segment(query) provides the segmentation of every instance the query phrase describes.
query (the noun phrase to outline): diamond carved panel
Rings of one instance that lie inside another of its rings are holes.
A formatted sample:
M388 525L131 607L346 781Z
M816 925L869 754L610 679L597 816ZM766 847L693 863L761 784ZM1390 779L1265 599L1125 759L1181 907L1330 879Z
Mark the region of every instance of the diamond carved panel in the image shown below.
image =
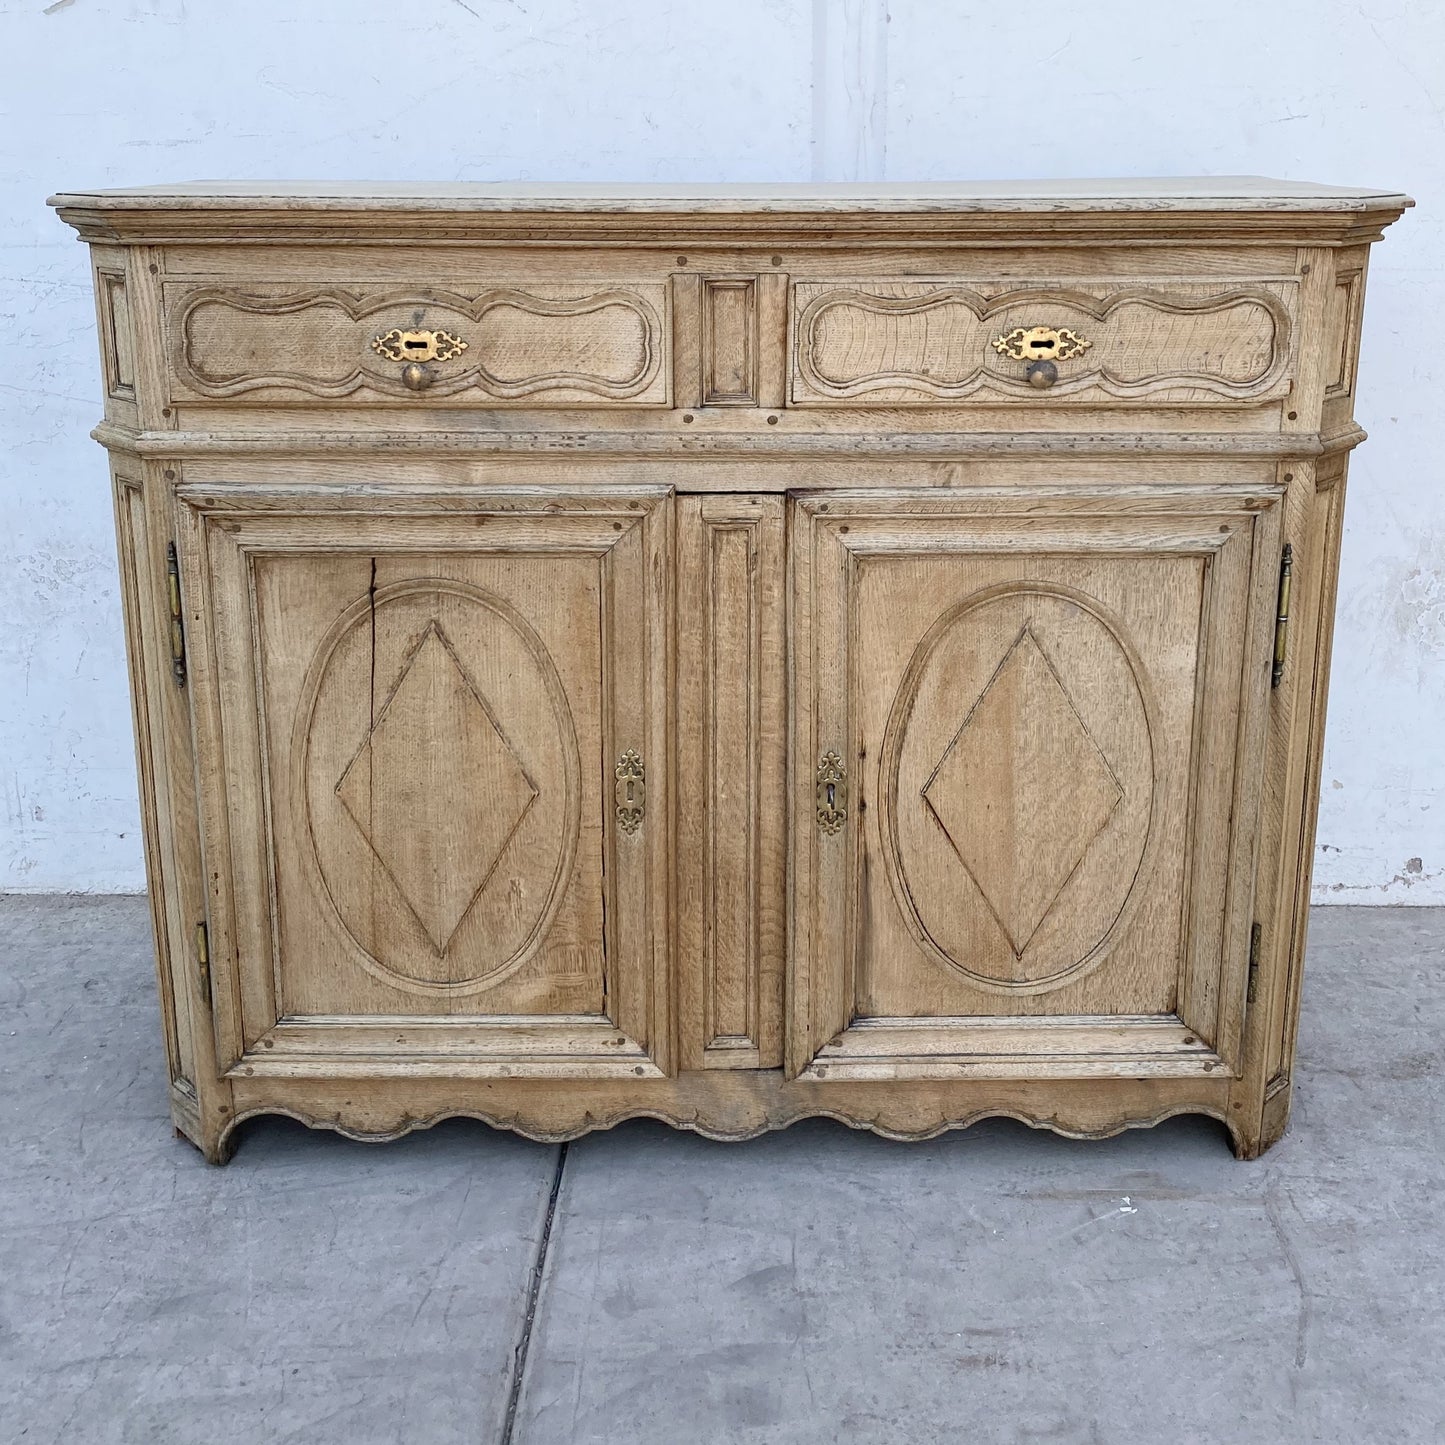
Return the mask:
M880 749L879 842L889 884L903 922L924 954L986 993L1044 994L1082 978L1110 958L1132 909L1155 874L1145 865L1159 800L1155 739L1159 736L1143 669L1122 619L1082 589L1046 581L1007 582L977 589L938 615L917 646L893 698ZM917 984L899 974L894 1000L880 1007L896 1012ZM1186 653L1180 695L1192 702L1192 661ZM953 1011L970 1014L976 1005L962 998Z
M432 621L407 657L364 742L335 785L336 794L439 954L444 954L469 910L489 883L511 840L540 793L501 729L493 711L438 622Z
M1016 958L1020 958L1087 852L1124 797L1121 786L1030 628L1024 627L947 746L921 790L924 801L1001 927Z

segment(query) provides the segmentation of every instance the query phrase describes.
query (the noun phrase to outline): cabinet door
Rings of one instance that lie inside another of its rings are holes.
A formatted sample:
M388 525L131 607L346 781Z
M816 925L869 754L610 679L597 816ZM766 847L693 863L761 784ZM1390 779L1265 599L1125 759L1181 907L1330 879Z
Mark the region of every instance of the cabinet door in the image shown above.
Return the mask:
M794 908L789 987L788 1064L791 1073L826 1080L1188 1075L1236 1068L1246 993L1257 805L1279 548L1277 488L1154 482L1139 486L1017 487L917 494L832 493L796 502L793 529Z
M200 774L215 1019L222 1060L244 1075L652 1077L668 1071L665 734L671 502L663 491L532 489L507 493L394 484L304 487L232 485L180 489L182 574Z

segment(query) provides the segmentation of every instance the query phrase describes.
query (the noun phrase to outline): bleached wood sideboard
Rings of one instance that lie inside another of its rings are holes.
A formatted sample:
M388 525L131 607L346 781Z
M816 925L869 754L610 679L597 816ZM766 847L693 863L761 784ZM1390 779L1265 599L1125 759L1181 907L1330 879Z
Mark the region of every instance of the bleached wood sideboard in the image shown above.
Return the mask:
M1290 1099L1335 586L1368 249L1409 202L1397 193L1237 179L952 187L604 188L203 185L65 194L52 201L92 247L113 481L165 1037L176 1126L216 1161L241 1120L268 1111L377 1140L460 1113L553 1141L642 1114L729 1139L821 1114L897 1137L922 1137L996 1113L1086 1137L1196 1111L1224 1121L1240 1156L1255 1157L1282 1133Z

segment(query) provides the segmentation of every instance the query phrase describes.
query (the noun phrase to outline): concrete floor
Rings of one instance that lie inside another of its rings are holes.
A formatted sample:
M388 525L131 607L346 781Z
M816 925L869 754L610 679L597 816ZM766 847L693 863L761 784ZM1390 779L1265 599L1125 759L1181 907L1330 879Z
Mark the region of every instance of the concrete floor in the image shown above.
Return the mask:
M1003 1120L924 1144L895 1144L820 1121L744 1145L715 1144L640 1121L558 1151L459 1120L377 1149L273 1119L251 1123L229 1168L213 1170L168 1127L145 907L139 899L0 899L0 1440L36 1445L278 1445L629 1444L998 1442L1378 1445L1445 1441L1445 1178L1441 1035L1445 1022L1445 910L1324 909L1314 917L1294 1121L1284 1141L1257 1165L1234 1162L1218 1124L1185 1118L1098 1144L1072 1143ZM524 1371L508 1424L514 1354L526 1338ZM528 1333L529 1285L540 1262L542 1282Z

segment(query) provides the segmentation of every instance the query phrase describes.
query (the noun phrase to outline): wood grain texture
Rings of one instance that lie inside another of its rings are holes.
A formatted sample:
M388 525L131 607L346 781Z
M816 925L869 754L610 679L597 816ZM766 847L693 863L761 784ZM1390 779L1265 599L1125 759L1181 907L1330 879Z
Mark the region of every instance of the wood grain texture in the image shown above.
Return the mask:
M1256 1158L1285 1128L1290 1102L1331 631L1369 244L1408 202L1394 192L1234 180L853 188L168 187L57 197L92 254L128 647L173 1119L212 1160L228 1156L239 1120L267 1111L376 1140L462 1114L553 1141L643 1115L730 1139L819 1115L896 1138L923 1138L995 1113L1087 1138L1194 1110L1224 1120L1238 1155ZM1041 388L997 337L1036 325L1081 336ZM1275 595L1286 541L1296 568L1288 661L1270 688ZM417 375L373 337L395 330L449 334ZM170 670L167 553L177 546L185 683Z

